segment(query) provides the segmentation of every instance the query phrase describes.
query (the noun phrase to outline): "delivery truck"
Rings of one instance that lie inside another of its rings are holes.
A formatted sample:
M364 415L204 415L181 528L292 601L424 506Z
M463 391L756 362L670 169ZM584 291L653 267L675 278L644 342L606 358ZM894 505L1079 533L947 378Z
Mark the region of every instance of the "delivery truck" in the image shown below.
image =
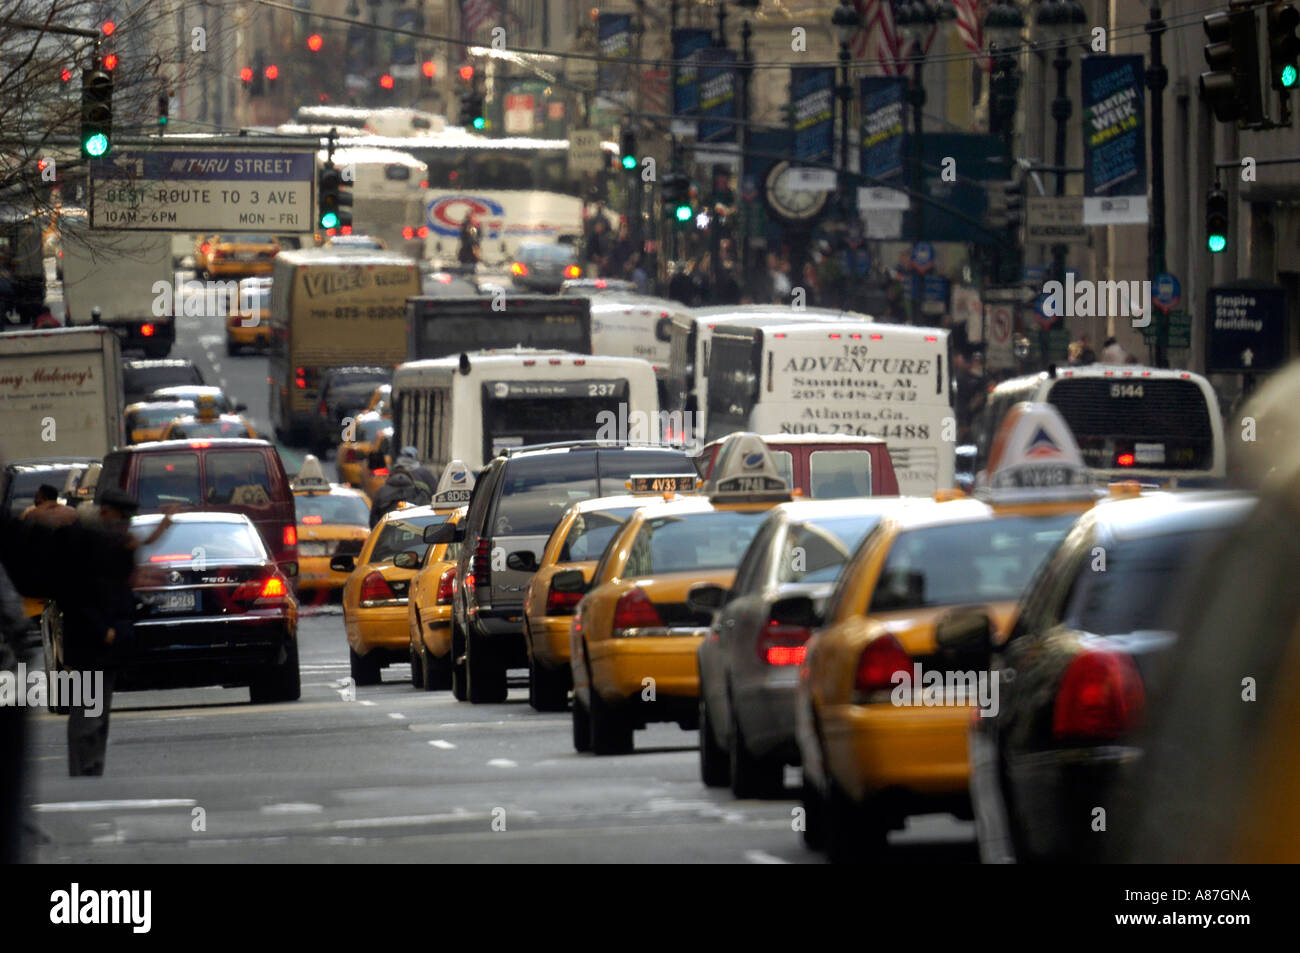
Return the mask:
M117 446L124 445L121 353L117 335L108 328L90 327L8 332L0 336L0 442L6 460L61 457L101 457Z

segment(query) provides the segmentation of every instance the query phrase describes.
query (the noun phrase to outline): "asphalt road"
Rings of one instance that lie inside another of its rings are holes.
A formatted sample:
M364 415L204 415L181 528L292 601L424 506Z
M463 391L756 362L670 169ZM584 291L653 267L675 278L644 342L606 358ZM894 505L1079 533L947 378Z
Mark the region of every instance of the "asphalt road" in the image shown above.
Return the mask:
M797 770L788 771L789 799L736 801L728 791L705 788L698 777L697 733L661 724L637 733L634 754L599 758L573 751L569 715L536 713L526 704L526 688L513 687L505 704L476 706L456 702L448 692L426 693L412 688L406 664L386 668L383 685L346 691L347 651L341 613L337 605L305 610L300 626L303 696L297 703L251 706L246 688L123 693L115 698L105 777L68 778L64 718L41 712L30 720L29 776L34 860L48 862L463 862L808 863L822 858L804 848L793 824ZM226 357L219 323L213 319L183 318L174 354L197 361L208 379L247 403L255 428L269 432L265 357ZM933 816L913 819L907 830L892 835L891 859L898 862L974 862L974 824ZM295 471L302 451L284 450L287 470Z

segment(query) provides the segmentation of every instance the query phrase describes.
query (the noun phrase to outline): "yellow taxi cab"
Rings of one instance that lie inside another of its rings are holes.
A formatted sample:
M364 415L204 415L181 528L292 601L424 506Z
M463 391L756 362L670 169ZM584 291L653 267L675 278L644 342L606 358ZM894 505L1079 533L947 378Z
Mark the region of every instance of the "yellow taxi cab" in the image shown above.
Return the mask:
M430 544L424 541L424 528L447 521L447 511L438 512L431 506L415 506L401 501L396 508L385 514L371 531L358 555L338 554L331 558L329 565L332 571L349 574L343 588L342 603L351 674L356 685L378 684L382 679L382 668L395 662L408 662L410 643L408 608L409 589Z
M226 353L232 356L242 349L251 348L269 349L271 342L270 311L271 281L270 277L252 277L239 281L238 305L226 319Z
M224 437L258 439L256 433L246 418L237 413L220 413L215 398L210 395L202 395L195 401L196 407L194 413L178 415L165 426L160 439L165 440Z
M559 592L549 585L554 576L569 569L581 572L584 584L590 581L601 554L618 529L638 509L664 494L693 493L697 488L697 478L685 475L632 476L627 482L628 494L582 500L567 508L548 540L525 593L523 630L529 661L529 704L538 711L564 711L571 683L569 628L582 592Z
M201 238L195 250L195 268L204 279L219 277L240 277L256 275L270 275L275 258L280 250L279 242L274 236L262 234L238 234L234 235L209 235Z
M988 674L988 646L1008 633L1017 602L1039 566L1081 514L1105 494L1096 489L1068 426L1051 405L1024 403L1010 411L992 449L983 485L970 497L958 491L938 492L933 500L901 501L863 541L841 574L827 606L824 625L808 644L796 700L796 732L804 771L805 842L814 848L829 847L833 859L848 860L881 852L891 829L901 828L909 814L946 812L970 818L967 740L970 719L997 705L996 685ZM963 633L951 633L946 624L966 617L986 620L982 651Z
M337 456L337 463L340 477L347 483L355 487L365 486L364 474L371 452L377 449L385 431L391 431L392 421L374 412L366 412L356 416L351 428L344 433L345 438L340 444Z
M418 572L411 583L408 600L409 653L414 687L430 691L452 688L452 603L457 587L456 565L460 554L460 541L431 542ZM430 505L435 512L446 514L445 525L458 526L464 519L475 479L468 467L460 460L453 460L444 468Z
M679 496L639 508L613 536L587 584L581 569L564 570L551 577L551 590L585 592L570 624L570 664L574 691L573 729L575 749L600 755L631 752L634 730L656 721L677 722L685 731L698 728L698 651L713 615L688 606L688 593L695 585L712 584L729 589L740 560L768 510L791 499L790 491L758 435L750 435L719 460L701 496Z
M369 454L360 462L360 475L361 487L365 493L373 499L378 490L385 485L388 478L393 457L391 448L393 432L391 422L386 422L385 426L378 431L378 435Z
M179 401L141 401L128 405L124 412L128 441L132 444L160 440L164 431L171 422L179 417L195 413L197 409L194 401L188 400Z
M359 554L369 534L369 501L363 494L353 488L331 483L326 479L318 459L307 454L298 473L291 483L295 503L298 540L299 573L296 584L300 593L311 592L326 597L343 588L349 574L330 569L330 559L339 554Z

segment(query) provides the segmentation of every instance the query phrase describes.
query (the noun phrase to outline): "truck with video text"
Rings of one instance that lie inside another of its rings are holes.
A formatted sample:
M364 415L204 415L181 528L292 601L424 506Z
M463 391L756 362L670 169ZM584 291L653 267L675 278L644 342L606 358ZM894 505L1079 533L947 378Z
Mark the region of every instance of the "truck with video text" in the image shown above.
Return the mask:
M0 447L6 460L78 456L101 457L115 447L124 444L121 353L117 335L108 328L63 328L12 332L0 335Z

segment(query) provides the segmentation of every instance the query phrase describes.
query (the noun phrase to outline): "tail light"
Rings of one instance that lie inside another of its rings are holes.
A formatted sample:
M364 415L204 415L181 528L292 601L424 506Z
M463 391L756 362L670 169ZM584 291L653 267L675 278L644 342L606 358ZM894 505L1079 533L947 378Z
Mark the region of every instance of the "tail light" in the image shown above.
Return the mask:
M386 467L381 467L371 471L373 476L386 478L389 474L389 469Z
M328 415L328 404L323 400L318 403L318 413L321 415Z
M581 270L579 266L575 265L570 265L565 268L564 274L566 278L575 279L581 277Z
M150 337L154 336L156 330L155 325L148 323L141 325L140 330L141 337Z
M211 256L213 260L218 260L226 258L226 252L218 249L212 251Z
M880 691L890 691L895 685L894 675L899 671L910 674L913 661L894 636L884 635L871 642L863 651L860 657L855 678L855 692L865 696Z
M378 602L396 600L397 596L385 578L378 571L372 571L363 578L360 593L360 605L365 606Z
M283 545L287 547L296 546L298 539L296 526L290 524L283 527Z
M1117 739L1133 731L1142 721L1145 708L1145 694L1140 676L1131 657L1122 653L1105 651L1090 651L1077 656L1066 669L1056 695L1053 719L1053 732L1057 740L1100 741Z
M455 566L443 571L439 579L436 594L436 605L451 605L456 589L457 572Z
M1135 465L1135 455L1129 451L1118 455L1116 459L1117 465L1123 467L1131 467Z
M490 585L490 539L481 536L476 543L474 556L471 561L471 571L472 583L468 578L466 583L475 587L484 587Z
M583 594L578 592L560 592L550 588L547 595L546 606L546 616L573 615L579 602L581 601Z
M405 226L402 231L403 238L408 241L414 239L415 235L415 229L410 226Z
M232 596L233 600L243 602L282 602L288 598L289 590L283 579L276 575L272 575L261 579L248 580L237 587Z
M773 620L769 622L760 635L757 645L758 655L761 661L769 665L780 666L797 666L803 663L806 653L806 643L812 634L809 627L783 625Z
M529 270L524 262L516 262L511 265L511 271L512 275L521 276L527 276Z
M622 630L662 626L663 622L647 594L640 587L634 587L622 595L616 605L613 620L614 635L620 635Z
M212 247L210 243L205 242L200 246L200 250L202 254L207 255L211 252Z

